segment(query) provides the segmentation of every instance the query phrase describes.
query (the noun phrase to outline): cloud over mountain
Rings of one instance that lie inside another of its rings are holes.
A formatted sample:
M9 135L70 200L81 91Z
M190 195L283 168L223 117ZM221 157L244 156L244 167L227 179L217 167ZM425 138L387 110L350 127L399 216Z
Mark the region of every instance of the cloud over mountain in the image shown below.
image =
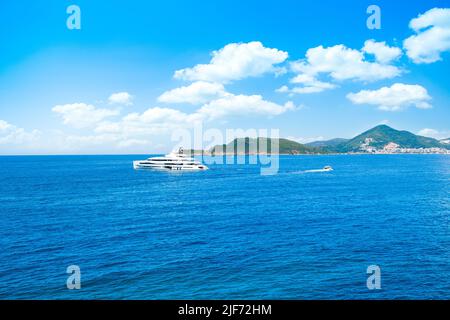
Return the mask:
M365 104L376 105L380 110L391 111L397 111L402 110L410 106L414 106L421 109L428 109L432 107L428 102L431 98L425 88L419 85L412 85L400 83L396 83L389 87L385 87L375 90L362 90L356 93L348 93L347 98L355 104Z

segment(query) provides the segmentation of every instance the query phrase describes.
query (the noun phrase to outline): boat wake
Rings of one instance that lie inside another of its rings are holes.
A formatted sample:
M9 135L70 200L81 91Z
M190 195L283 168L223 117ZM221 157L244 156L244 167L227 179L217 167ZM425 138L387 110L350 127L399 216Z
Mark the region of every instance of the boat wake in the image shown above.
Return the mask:
M304 170L303 173L311 173L324 172L328 172L332 170L320 169L314 169L312 170Z
M316 169L304 170L300 171L292 172L292 174L296 174L313 173L328 172L333 171L333 168L330 166L325 166L324 168L320 169Z

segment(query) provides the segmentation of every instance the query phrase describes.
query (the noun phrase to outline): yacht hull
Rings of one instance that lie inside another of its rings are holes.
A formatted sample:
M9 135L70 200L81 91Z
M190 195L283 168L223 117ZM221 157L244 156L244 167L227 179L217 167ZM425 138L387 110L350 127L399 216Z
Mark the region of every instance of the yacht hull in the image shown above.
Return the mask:
M169 165L165 164L142 163L142 161L133 161L133 166L135 170L144 169L160 170L165 171L200 171L209 170L207 169L209 168L204 165L187 165L179 164L181 165L173 164Z

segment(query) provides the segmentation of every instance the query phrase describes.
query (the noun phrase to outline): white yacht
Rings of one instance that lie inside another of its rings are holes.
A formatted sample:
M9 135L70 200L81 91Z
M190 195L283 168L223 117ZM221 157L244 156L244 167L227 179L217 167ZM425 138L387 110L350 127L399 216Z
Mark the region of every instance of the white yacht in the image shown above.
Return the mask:
M183 149L181 147L177 153L172 153L168 154L163 157L153 157L146 160L141 160L133 161L133 165L134 169L149 169L170 170L181 171L179 170L189 171L193 171L206 170L209 168L192 157L183 153Z

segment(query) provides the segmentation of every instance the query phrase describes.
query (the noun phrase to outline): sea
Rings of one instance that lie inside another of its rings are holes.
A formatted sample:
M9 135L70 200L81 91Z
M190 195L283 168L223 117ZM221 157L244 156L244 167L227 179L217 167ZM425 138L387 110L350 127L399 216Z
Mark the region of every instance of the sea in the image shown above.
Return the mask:
M260 165L247 156L242 163L210 164L210 170L201 172L164 172L133 169L132 162L150 155L107 155L99 156L0 156L0 299L450 299L450 157L446 155L330 155L280 156L278 174L261 176ZM79 289L69 289L73 274L71 267L79 268ZM328 165L335 170L328 172L315 171ZM373 276L377 277L378 287L370 286Z

